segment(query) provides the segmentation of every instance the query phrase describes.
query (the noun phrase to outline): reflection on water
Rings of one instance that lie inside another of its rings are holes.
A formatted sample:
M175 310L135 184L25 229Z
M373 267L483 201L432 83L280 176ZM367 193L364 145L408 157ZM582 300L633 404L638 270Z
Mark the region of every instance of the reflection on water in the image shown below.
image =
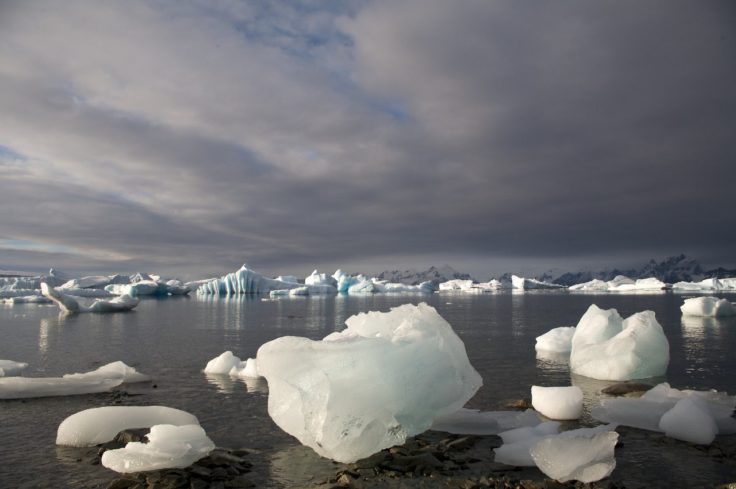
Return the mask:
M335 463L328 459L319 456L311 449L301 445L293 445L271 453L270 461L270 479L284 488L301 487L311 482L323 481L334 476L336 468Z
M583 393L584 413L580 421L587 422L595 422L590 416L590 410L594 407L599 404L601 399L611 397L601 392L605 388L621 382L622 381L599 380L571 373L570 378L571 384L580 388ZM666 377L654 377L656 378L636 379L636 382L651 385L653 386L666 381Z
M268 393L268 384L265 378L252 378L232 377L228 375L214 374L204 373L208 383L216 387L218 393L225 394L232 394L237 388L241 388L244 384L248 393Z
M555 370L568 369L569 367L570 352L559 352L540 350L536 350L537 367L546 370Z
M268 384L265 378L244 378L239 380L241 380L245 383L246 387L248 393L257 393L268 394Z

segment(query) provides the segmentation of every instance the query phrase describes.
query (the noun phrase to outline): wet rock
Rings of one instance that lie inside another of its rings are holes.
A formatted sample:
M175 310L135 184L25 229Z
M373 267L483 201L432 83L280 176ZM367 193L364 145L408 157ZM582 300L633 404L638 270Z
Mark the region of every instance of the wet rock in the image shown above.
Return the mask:
M504 407L511 409L517 409L522 410L531 409L532 407L531 399L523 398L525 399L511 400L504 404Z
M621 382L609 386L601 390L601 393L616 396L625 396L632 397L633 394L637 394L645 392L651 389L653 386L649 384L636 382Z
M130 489L134 487L140 483L135 479L121 478L122 479L117 479L111 482L105 489Z

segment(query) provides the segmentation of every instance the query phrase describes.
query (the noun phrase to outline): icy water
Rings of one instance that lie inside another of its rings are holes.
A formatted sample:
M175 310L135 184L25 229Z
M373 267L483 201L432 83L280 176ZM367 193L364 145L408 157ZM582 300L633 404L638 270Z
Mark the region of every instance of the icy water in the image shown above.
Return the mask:
M452 294L309 298L264 301L251 297L205 299L194 297L143 300L135 311L123 314L60 316L56 307L30 305L0 306L0 358L29 362L25 376L58 376L65 373L86 371L119 359L154 377L154 383L127 386L125 404L162 404L194 413L217 446L256 449L254 478L260 487L287 487L319 480L335 472L337 466L317 456L277 428L267 415L267 384L207 377L201 372L207 361L228 349L243 359L254 356L260 344L283 335L298 335L317 339L342 328L345 319L358 312L387 309L405 303L429 302L445 317L464 341L472 364L481 373L485 384L469 405L484 410L503 409L508 400L528 398L531 385L578 385L585 391L587 407L598 399L600 389L609 383L570 377L567 365L535 357L535 337L556 326L575 325L590 304L617 309L624 316L643 310L653 310L666 333L671 347L671 360L666 379L676 388L715 389L736 393L736 319L682 319L679 308L686 295L667 293L644 295L589 295L553 292L506 293L473 295ZM87 462L89 451L54 446L56 428L65 417L83 409L110 403L110 394L58 398L0 401L0 488L83 488L104 487L116 474ZM678 455L678 441L666 447L644 445L617 450L618 466L613 476L631 487L705 487L736 480L736 467L705 458L692 464Z

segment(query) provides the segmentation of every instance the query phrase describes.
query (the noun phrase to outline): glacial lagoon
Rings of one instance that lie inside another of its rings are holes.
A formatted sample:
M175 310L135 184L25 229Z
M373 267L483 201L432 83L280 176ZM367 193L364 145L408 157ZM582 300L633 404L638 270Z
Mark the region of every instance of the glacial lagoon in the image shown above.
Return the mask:
M58 447L54 443L57 427L64 418L78 411L117 402L134 405L167 405L196 415L209 436L220 447L254 449L252 480L260 487L308 486L335 474L336 464L320 457L277 428L267 414L268 387L264 380L243 380L203 374L206 362L229 349L241 358L254 357L259 345L286 334L319 339L344 327L344 320L354 314L373 310L386 311L399 304L428 302L448 321L465 344L471 362L485 382L467 407L485 410L507 409L508 402L529 397L531 385L556 386L575 384L582 389L586 400L583 423L592 423L587 411L601 397L600 390L611 383L570 375L568 365L557 358L537 358L534 338L558 326L574 326L590 304L616 309L625 317L645 309L654 311L669 340L671 359L666 376L652 382L667 380L674 388L711 389L736 393L736 318L684 318L680 311L683 299L693 295L668 292L632 294L584 294L552 291L502 292L479 294L445 293L407 295L319 296L263 300L259 296L219 297L197 296L142 300L135 311L111 315L60 315L56 307L31 304L0 307L0 357L30 363L24 373L26 377L59 376L66 373L88 371L118 359L153 377L153 383L125 385L122 394L103 394L7 401L0 402L0 487L104 487L118 475L89 461L88 450ZM707 487L736 480L736 463L708 457L688 458L690 446L672 439L665 445L642 436L641 443L628 443L616 450L617 467L611 478L630 487ZM736 302L735 294L718 294Z

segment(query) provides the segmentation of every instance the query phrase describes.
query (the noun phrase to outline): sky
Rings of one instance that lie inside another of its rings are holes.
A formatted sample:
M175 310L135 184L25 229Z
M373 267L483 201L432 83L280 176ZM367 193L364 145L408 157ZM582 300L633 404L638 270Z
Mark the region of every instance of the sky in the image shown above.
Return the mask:
M685 252L707 265L736 266L736 226L733 218L736 171L736 3L729 1L533 0L252 1L220 0L92 1L0 0L0 269L121 272L148 271L192 278L214 276L247 265L266 274L308 274L313 268L369 272L447 264L476 276L632 264Z

